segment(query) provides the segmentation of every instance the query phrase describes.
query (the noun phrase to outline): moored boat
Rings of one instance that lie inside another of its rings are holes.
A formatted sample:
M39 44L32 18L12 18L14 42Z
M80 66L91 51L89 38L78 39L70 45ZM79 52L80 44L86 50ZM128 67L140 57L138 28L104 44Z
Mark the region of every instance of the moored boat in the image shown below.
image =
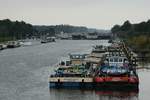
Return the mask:
M121 88L121 87L125 88L125 87L129 89L130 88L138 89L139 80L138 76L136 72L136 69L134 69L133 65L129 62L127 58L123 52L112 52L107 55L106 56L104 60L99 67L99 69L97 71L97 76L95 76L94 81L97 84L95 85L101 88L104 87Z
M49 81L50 85L49 83L50 88L93 88L93 78L89 76L87 72L88 72L88 69L84 68L86 67L81 65L79 67L79 65L77 66L65 67L61 67L56 70L54 75L51 75L49 79Z
M52 88L93 88L93 77L91 77L89 72L89 68L86 64L85 62L86 54L82 54L72 53L74 54L69 54L69 58L65 59L62 59L57 66L57 70L56 68L55 73L56 74L50 75L49 80L49 87Z
M101 52L102 48L100 47L97 48L95 53L93 51L89 54L70 54L70 58L68 60L64 61L63 61L58 65L60 65L56 71L55 69L55 74L51 75L50 74L49 81L50 85L48 86L51 88L77 88L87 89L90 88L98 90L104 89L115 89L113 90L120 89L125 89L130 90L132 89L138 91L139 79L137 74L136 71L135 65L131 59L129 59L123 49L120 44L115 44L115 46L108 47L108 48Z
M42 43L43 43L55 42L55 37L46 37L42 39L41 42Z
M13 48L20 47L21 46L19 42L17 41L8 41L7 46L7 48Z
M102 45L97 45L93 47L92 53L105 53L106 51L106 47Z

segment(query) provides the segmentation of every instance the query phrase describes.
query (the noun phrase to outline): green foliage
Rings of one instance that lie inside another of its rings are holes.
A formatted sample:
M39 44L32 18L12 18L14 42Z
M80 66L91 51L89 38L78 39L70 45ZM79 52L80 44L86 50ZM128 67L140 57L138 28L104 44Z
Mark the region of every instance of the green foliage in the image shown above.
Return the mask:
M120 26L118 25L116 25L110 30L114 33L112 34L116 34L116 35L124 40L125 40L126 43L132 48L134 48L134 50L141 50L148 49L149 51L150 47L150 20L146 21L148 22L143 22L135 24L132 24L128 21L124 22L124 24Z
M115 33L120 31L120 26L118 25L114 25L112 29L111 28L112 33Z
M131 46L129 47L133 47L137 49L150 49L150 37L148 37L144 35L139 35L141 36L137 36L128 38L128 39L127 43Z
M125 21L123 25L119 26L120 25L114 25L111 30L112 32L112 33L116 34L121 37L126 37L135 36L136 35L137 36L143 34L141 35L145 35L150 36L150 20L146 21L148 22L143 22L136 24L132 24L128 21Z
M121 31L128 31L132 30L132 26L130 22L128 21L124 22L124 23L120 28Z
M0 37L0 42L8 41L13 40L13 37Z
M17 21L14 21L14 22L8 19L3 19L5 20L0 20L0 41L6 41L11 39L15 39L26 38L28 36L32 36L34 31L34 30L31 24L28 24L22 21L21 22Z

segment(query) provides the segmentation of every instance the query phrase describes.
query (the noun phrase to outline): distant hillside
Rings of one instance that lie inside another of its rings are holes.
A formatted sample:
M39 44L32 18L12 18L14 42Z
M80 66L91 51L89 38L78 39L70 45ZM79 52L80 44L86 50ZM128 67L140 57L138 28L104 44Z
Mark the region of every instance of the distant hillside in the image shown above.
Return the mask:
M112 32L108 30L101 30L93 28L88 28L83 26L79 26L65 25L54 25L48 26L40 25L36 25L35 24L34 29L37 30L38 34L45 34L50 33L47 35L52 35L52 36L56 34L58 34L62 32L65 33L69 33L67 34L72 33L78 33L76 34L81 33L95 33L95 32L99 34L108 34Z
M51 32L60 33L62 32L67 33L76 33L74 32L78 33L82 33L83 31L83 33L88 31L88 28L80 26L76 26L66 25L57 25L53 26L55 25L51 26L41 26L37 25L33 27L40 33L53 33Z
M0 20L0 42L5 41L17 39L21 39L28 38L32 37L32 36L40 38L40 37L44 35L51 36L55 36L55 35L60 33L62 32L68 34L73 33L75 35L77 34L78 36L78 33L81 34L92 33L103 34L101 35L106 34L111 32L106 30L101 30L93 28L89 28L82 26L63 25L53 25L49 26L43 25L35 25L29 24L23 21L12 21L8 19L3 19L5 20Z

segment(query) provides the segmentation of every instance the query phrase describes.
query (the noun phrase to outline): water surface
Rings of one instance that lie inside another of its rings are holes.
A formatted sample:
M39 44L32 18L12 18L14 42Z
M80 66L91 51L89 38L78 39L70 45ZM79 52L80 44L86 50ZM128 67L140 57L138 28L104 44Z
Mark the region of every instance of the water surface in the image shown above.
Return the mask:
M106 91L92 91L74 90L58 89L60 90L53 89L49 90L48 83L48 77L51 72L52 74L54 67L52 66L58 62L60 57L66 57L69 53L80 52L85 52L87 53L91 51L92 47L96 44L101 44L108 45L106 40L102 40L104 41L96 40L82 40L78 41L74 40L58 40L57 42L53 43L42 44L41 45L39 41L33 41L31 46L26 46L18 48L0 51L0 100L54 100L149 100L150 96L150 83L149 79L150 75L150 72L146 70L142 70L137 73L139 73L140 81L140 86L139 93L133 92L128 92Z

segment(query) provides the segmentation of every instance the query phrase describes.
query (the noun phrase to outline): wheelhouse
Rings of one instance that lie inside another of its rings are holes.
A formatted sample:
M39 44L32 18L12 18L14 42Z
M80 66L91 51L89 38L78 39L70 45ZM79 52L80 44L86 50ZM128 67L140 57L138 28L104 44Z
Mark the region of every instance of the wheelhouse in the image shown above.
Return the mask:
M110 52L110 53L106 55L105 62L104 60L105 64L106 64L110 66L116 66L121 67L125 67L129 64L129 60L128 62L127 58L123 52Z

